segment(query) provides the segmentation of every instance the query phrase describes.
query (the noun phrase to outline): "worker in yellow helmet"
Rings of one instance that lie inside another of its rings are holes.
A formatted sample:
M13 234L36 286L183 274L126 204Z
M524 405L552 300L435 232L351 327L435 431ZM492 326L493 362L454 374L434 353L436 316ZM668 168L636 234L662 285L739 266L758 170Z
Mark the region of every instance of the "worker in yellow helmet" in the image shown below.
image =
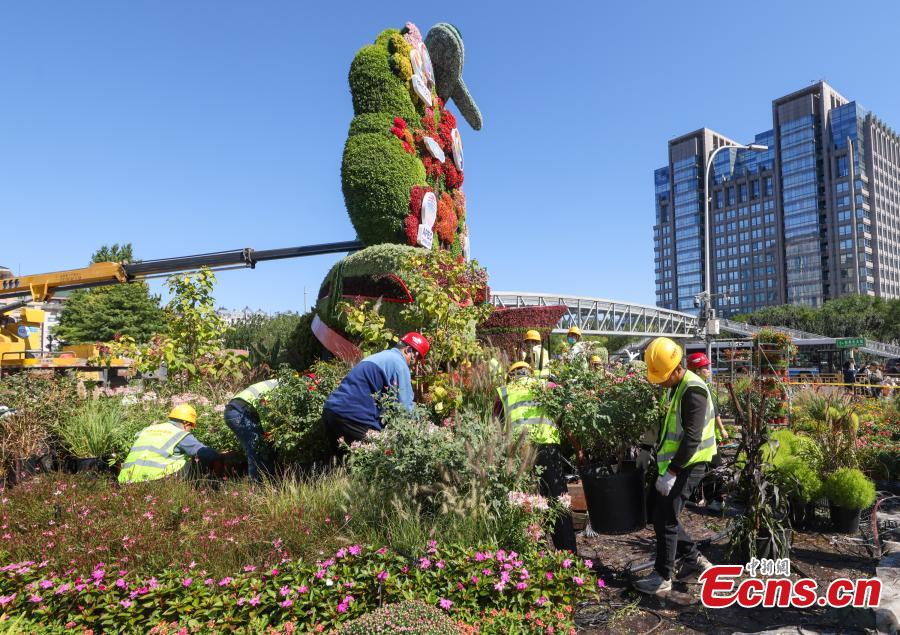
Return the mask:
M590 362L590 369L595 371L602 370L603 366L602 358L598 355L591 355Z
M527 330L524 340L525 349L522 354L522 361L528 362L536 376L542 379L548 379L550 375L550 363L549 352L543 345L540 333L536 330Z
M125 460L118 478L121 484L161 479L176 474L186 475L191 463L191 458L195 457L205 465L210 465L227 457L198 441L191 432L197 421L197 413L193 406L185 403L173 407L166 422L150 425L139 432Z
M657 550L654 570L650 575L635 582L634 587L645 594L663 594L671 590L677 555L683 564L676 574L681 578L706 571L713 565L700 554L695 544L679 524L679 514L701 480L710 462L717 452L715 433L715 412L712 399L705 381L681 365L683 354L682 348L669 338L661 337L653 340L646 349L644 356L648 380L667 389L667 412L656 441L657 493L654 515Z
M554 420L547 416L536 400L543 382L534 378L531 366L522 360L512 364L507 372L507 384L498 388L493 415L498 419L502 419L515 431L527 430L529 442L536 447L537 455L535 465L542 467L539 483L540 494L553 500L567 493L566 468L560 448L560 431ZM555 548L576 553L577 548L571 514L563 513L558 516L554 527L553 541Z

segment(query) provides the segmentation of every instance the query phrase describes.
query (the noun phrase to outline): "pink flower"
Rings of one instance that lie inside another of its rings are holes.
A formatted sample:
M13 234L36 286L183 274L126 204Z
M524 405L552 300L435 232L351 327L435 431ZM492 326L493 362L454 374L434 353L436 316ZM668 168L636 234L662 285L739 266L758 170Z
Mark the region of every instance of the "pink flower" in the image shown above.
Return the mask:
M473 584L477 585L479 580L479 578L478 577L473 575L470 579L472 583Z
M260 602L260 595L258 594L249 600L249 604L253 606L257 606Z
M349 548L348 552L349 550L350 555L356 556L360 555L360 554L362 550L360 546L358 545L354 545L350 547Z
M148 583L149 590L150 589L154 589L158 587L159 585L157 580L155 577L151 577L151 578Z
M71 584L67 583L64 583L57 588L55 592L55 595L59 595L64 593L71 589Z
M454 602L444 598L440 598L439 603L440 608L445 610L449 610Z
M243 567L243 571L246 572L252 572L256 570L256 566L251 565L247 565Z
M292 606L293 602L289 599L286 599L280 603L279 606L283 608L287 608L291 606Z
M516 589L521 591L527 589L528 587L527 583L523 582L520 582L516 584Z
M436 563L436 567L439 569L444 569L445 567L445 562L442 560L440 560Z
M597 586L600 588L604 588L605 586L605 581L602 579L598 579L597 582Z
M13 592L13 594L5 596L0 596L0 606L2 606L7 604L11 602L16 598L17 594Z
M494 586L494 589L499 592L501 592L505 589L505 585L506 586L504 582L500 581L501 582L497 582Z
M584 565L589 569L593 568L593 564L592 560L588 559L585 559L584 561Z
M118 578L115 582L115 586L119 588L125 588L126 586L126 581L122 578Z
M39 603L42 601L42 597L38 595L34 594L32 594L29 598L29 602L35 603Z
M479 551L480 552L476 552L475 557L475 561L477 562L481 562L485 560L486 558L485 554Z
M182 581L183 587L189 587L192 583L192 578L186 578Z
M431 561L427 558L423 556L420 560L419 567L424 570L425 570L429 569L431 565Z
M535 605L542 606L548 602L547 598L543 596L541 596L535 601Z
M573 576L573 581L577 586L581 586L584 584L584 580L581 577L577 576Z
M546 572L545 576L548 581L552 581L554 577L554 574L551 572Z
M388 572L383 570L377 574L376 579L380 582L384 582L389 576Z
M491 576L493 573L491 569L487 569L487 568L482 570L482 574L485 576Z
M307 585L301 585L297 590L298 594L303 594L308 593L309 589Z
M340 613L346 613L348 609L348 604L343 602L337 605L337 611Z
M49 580L42 580L39 585L41 589L47 589L53 587L53 582Z
M279 592L281 596L286 597L290 594L290 590L288 586L286 585L285 585L280 588Z
M233 581L233 578L229 577L224 577L219 581L218 585L221 587L227 586L229 584Z
M571 560L567 558L563 560L562 567L568 569L572 564L572 560Z
M102 580L105 575L105 571L102 569L98 569L94 571L93 572L91 576L94 580Z
M324 576L326 572L324 569L319 569L313 576L317 579L322 579Z
M335 554L337 558L342 558L346 557L347 553L347 549L345 548L341 548Z
M246 603L246 599L242 597L243 598L239 598L236 603L237 603L238 606L242 606Z
M120 605L124 608L130 608L133 604L134 603L130 600L127 599L125 600L120 601Z
M214 584L214 580L212 578L208 578L204 580L204 584L208 586Z
M386 554L387 550L385 547L381 547L383 548L379 548L376 552L376 554L381 555L382 555Z

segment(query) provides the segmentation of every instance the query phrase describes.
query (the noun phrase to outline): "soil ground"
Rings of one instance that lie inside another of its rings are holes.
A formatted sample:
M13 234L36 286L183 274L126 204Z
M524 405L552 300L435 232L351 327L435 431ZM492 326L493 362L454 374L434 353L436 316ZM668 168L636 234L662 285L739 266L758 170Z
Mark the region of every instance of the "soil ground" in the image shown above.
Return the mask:
M626 570L652 561L655 553L655 539L652 525L639 532L620 536L578 537L579 555L593 560L595 568L605 581L608 592L600 605L580 607L576 618L582 635L663 633L748 633L779 629L786 633L859 633L874 632L874 615L869 609L828 609L824 608L796 609L746 609L734 606L726 609L708 609L699 604L699 586L696 579L675 583L678 599L694 601L687 605L671 600L642 595L630 588L630 580L648 574L649 569L632 576ZM857 541L828 532L828 513L827 508L818 510L817 525L822 531L795 532L790 554L792 579L814 578L821 588L837 578L865 578L874 576L876 562L858 534ZM682 521L690 535L697 540L709 539L724 531L728 524L727 516L688 506L682 514ZM727 541L725 537L700 549L714 564L727 562L724 554Z

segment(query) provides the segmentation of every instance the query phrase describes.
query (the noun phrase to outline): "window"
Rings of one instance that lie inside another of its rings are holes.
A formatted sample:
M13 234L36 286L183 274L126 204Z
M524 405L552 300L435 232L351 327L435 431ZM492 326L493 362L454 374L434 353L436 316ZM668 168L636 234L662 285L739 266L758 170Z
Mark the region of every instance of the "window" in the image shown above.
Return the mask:
M769 177L765 177L765 196L773 196L773 180L771 176L767 176Z
M755 200L755 199L759 198L760 194L760 185L759 180L752 180L751 183L751 198Z
M741 203L747 202L747 184L739 184L738 189L739 199Z
M723 190L719 190L715 192L715 209L721 209L723 205Z
M849 172L848 165L848 156L846 155L844 156L838 157L836 164L836 177L844 177L848 176Z
M734 187L728 187L727 190L727 195L728 205L731 206L735 204L735 194Z

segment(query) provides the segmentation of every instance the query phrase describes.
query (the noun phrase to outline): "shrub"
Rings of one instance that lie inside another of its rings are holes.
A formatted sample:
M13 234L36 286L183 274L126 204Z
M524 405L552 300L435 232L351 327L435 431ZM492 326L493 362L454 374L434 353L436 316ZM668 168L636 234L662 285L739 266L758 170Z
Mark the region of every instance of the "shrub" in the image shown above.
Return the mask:
M299 314L290 312L269 315L258 313L250 314L231 323L224 332L223 347L234 349L245 349L249 351L252 365L257 366L263 362L273 370L287 359L287 344L301 319Z
M63 448L75 458L110 457L122 446L121 442L124 414L121 401L114 398L98 398L88 400L82 403L79 409L61 423L56 430Z
M823 485L823 494L835 505L847 509L865 509L874 503L876 496L875 484L859 470L854 468L840 468L826 478Z
M381 44L366 45L358 51L351 64L348 78L353 101L354 115L368 113L388 113L393 117L401 117L408 122L417 121L419 116L413 103L411 94L405 84L390 68L390 56L385 43Z
M332 355L318 340L312 330L312 322L316 314L315 308L300 316L292 332L286 341L285 360L291 367L298 371L306 370L319 360L329 359Z
M808 503L819 497L822 486L822 482L817 472L804 460L796 456L789 456L781 461L777 466L777 470L779 477L780 490L785 494L804 503Z
M392 633L415 633L419 635L457 635L461 632L459 626L440 609L416 600L409 600L377 609L341 626L336 632L347 635L368 635L381 632Z
M277 372L278 386L263 397L257 407L263 427L268 435L268 441L275 449L281 460L303 468L325 459L327 455L328 441L320 423L325 401L347 373L348 367L340 361L327 362L316 362L308 373L302 375L285 366Z

